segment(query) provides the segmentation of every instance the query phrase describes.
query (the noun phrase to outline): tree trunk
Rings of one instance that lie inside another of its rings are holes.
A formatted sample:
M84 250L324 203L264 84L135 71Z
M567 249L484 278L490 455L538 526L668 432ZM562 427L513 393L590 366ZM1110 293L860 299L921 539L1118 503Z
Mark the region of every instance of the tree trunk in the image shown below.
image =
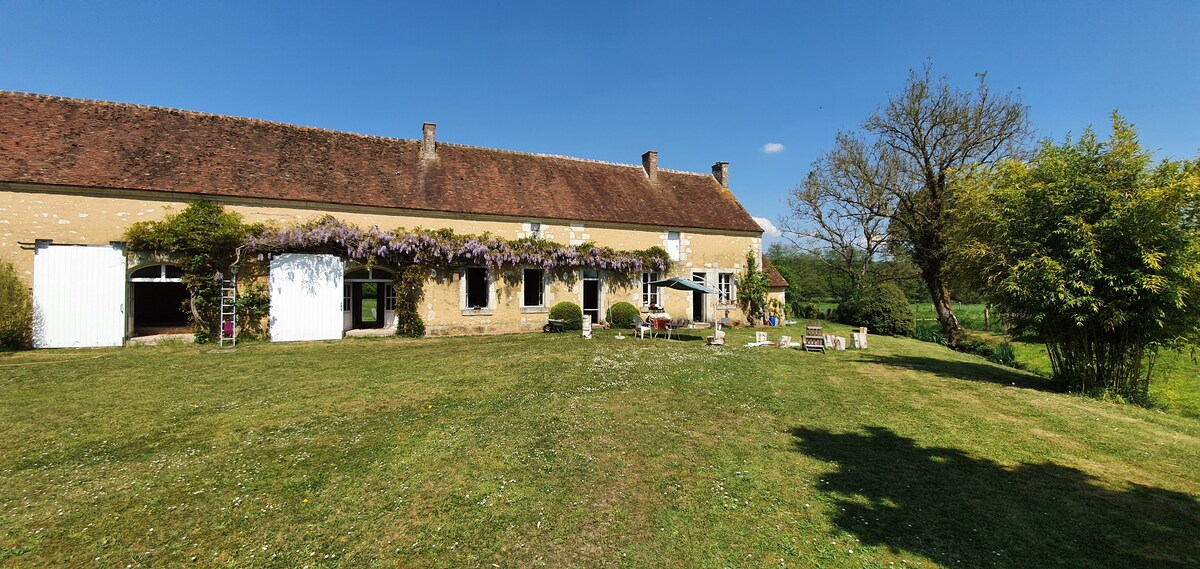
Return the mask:
M939 270L923 271L922 276L931 295L932 303L937 314L943 337L948 347L956 348L963 334L963 328L952 308L948 282Z

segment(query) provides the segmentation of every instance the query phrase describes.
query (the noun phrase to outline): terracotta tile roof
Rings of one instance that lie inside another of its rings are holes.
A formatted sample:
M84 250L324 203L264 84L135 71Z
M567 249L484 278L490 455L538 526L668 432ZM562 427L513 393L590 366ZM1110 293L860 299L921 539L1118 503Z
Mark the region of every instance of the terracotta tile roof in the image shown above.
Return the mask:
M789 283L772 263L766 257L762 257L763 269L768 275L768 286L772 288L778 287L782 288L786 288Z
M761 233L761 229L727 188L722 187L711 175L659 170L657 183L651 184L639 166L437 143L437 160L419 160L421 141L367 136L256 120L169 109L0 91L0 182L165 191L187 194L277 199L470 214L490 214L528 218L649 224L662 226Z

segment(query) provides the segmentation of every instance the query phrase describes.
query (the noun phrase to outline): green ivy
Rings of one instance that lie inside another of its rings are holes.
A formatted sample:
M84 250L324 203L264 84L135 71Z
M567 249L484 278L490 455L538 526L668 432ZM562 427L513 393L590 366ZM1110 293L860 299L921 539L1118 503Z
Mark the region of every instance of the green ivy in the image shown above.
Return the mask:
M419 303L423 295L423 287L429 270L418 265L410 265L398 272L394 284L396 291L396 304L394 310L396 321L396 334L400 336L418 338L425 336L425 325L418 312Z

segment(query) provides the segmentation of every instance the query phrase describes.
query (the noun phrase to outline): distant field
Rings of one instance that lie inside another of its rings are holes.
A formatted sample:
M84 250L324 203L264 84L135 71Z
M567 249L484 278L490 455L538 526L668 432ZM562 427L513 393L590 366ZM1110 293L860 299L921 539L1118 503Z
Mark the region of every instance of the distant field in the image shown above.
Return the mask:
M84 350L45 350L0 356L0 566L9 567L600 567L800 567L849 568L932 567L1199 567L1200 563L1200 419L1046 391L1042 379L914 339L873 337L870 350L810 354L795 350L743 347L755 330L730 330L726 347L705 347L702 332L685 331L681 340L615 338L615 331L598 331L592 341L571 333L409 340L386 338L284 344L246 343L230 354L191 345ZM771 339L804 334L798 326L767 331Z

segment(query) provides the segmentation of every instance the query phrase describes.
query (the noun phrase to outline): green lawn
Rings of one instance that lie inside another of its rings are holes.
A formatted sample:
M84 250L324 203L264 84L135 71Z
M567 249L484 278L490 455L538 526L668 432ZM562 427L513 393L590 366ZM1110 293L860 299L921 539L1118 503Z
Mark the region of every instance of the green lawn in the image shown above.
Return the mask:
M723 348L706 347L701 340L615 340L609 331L588 342L568 333L414 340L356 339L330 343L246 344L229 354L189 345L74 351L36 351L0 356L0 566L155 567L177 565L394 567L1200 567L1200 419L1044 391L1039 378L914 340L873 337L870 351L808 354L793 350L739 347L753 335L740 329Z

